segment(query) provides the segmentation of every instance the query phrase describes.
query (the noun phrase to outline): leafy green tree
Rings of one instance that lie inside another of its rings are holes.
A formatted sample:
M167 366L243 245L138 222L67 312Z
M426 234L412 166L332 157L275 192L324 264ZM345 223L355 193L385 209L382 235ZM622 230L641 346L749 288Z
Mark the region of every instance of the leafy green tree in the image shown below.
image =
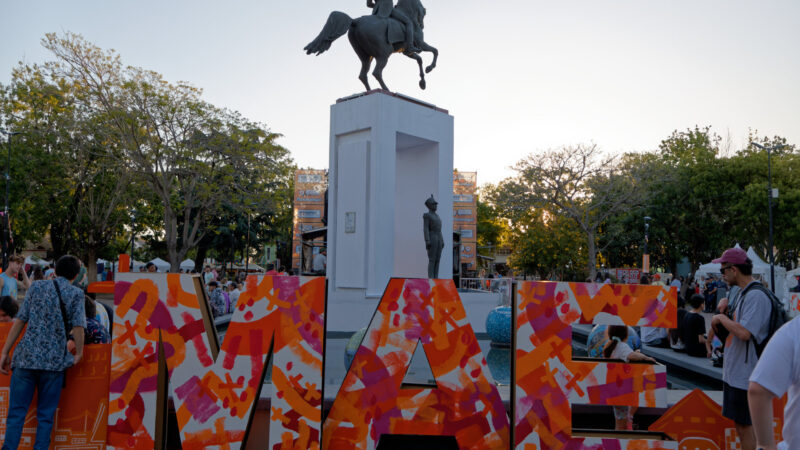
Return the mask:
M112 51L104 51L85 41L81 36L69 33L63 36L48 34L42 44L57 57L48 67L84 87L93 107L105 117L119 144L118 164L125 164L141 179L147 183L147 188L161 201L164 239L171 270L177 271L180 263L210 230L206 225L228 204L244 213L253 203L265 208L278 207L275 192L288 184L293 164L288 151L276 143L279 135L232 112L215 107L202 100L200 90L186 83L169 84L160 74L133 67L124 68L118 55Z
M498 188L507 197L494 204L503 204L512 209L539 208L559 219L563 217L571 221L583 235L587 258L585 264L590 278L596 274L598 247L598 232L602 224L613 215L637 205L641 202L639 183L643 173L635 170L622 171L616 166L617 157L603 157L595 145L577 145L531 155L517 163L514 168L518 175L501 182Z
M22 239L33 241L40 239L45 232L49 233L56 257L69 252L75 254L87 263L90 280L96 276L95 262L98 253L122 231L127 218L126 208L139 198L141 185L136 182L127 167L117 164L118 144L104 125L106 117L92 109L84 93L83 86L46 67L21 65L13 71L11 83L3 88L2 105L3 122L21 134L17 140L15 190L27 193L14 204L15 224Z

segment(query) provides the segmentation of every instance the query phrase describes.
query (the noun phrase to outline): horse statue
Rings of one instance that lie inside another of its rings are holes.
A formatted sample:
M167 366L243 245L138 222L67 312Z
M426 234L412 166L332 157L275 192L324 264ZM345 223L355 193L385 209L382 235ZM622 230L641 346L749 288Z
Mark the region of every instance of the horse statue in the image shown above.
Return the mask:
M420 72L419 88L426 89L425 75L435 68L438 57L438 50L425 42L423 32L426 10L420 0L399 0L395 8L413 22L413 47L409 48L406 38L406 28L402 22L393 17L383 17L385 14L374 14L353 19L344 13L337 11L331 13L327 22L318 36L304 48L307 54L320 54L328 50L333 42L346 33L355 52L361 61L362 65L359 78L369 92L370 88L367 74L374 58L376 62L373 74L383 89L389 91L383 80L382 73L391 55L395 53L402 53L408 57L417 61ZM423 72L423 62L418 51L425 51L433 53L433 62ZM375 6L374 0L368 0L368 6Z

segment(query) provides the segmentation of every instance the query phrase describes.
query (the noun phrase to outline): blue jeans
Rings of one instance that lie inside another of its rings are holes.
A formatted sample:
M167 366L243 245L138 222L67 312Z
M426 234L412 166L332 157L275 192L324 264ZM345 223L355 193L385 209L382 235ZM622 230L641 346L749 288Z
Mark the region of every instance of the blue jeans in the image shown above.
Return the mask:
M10 398L5 437L2 450L14 450L18 447L27 413L35 390L38 394L37 409L37 426L34 450L45 450L49 448L55 413L60 399L64 371L31 370L20 368L14 368L12 374L10 384Z

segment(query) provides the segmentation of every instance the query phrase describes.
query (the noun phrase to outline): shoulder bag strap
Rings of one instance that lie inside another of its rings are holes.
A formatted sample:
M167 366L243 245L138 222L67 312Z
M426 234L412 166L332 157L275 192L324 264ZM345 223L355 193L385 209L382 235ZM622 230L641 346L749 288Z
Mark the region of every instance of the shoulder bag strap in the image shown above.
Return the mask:
M65 338L68 342L70 333L70 329L68 326L66 310L61 294L60 290L57 283L57 280L53 280L53 284L55 288L57 295L59 299L59 304L63 323L65 332ZM66 350L66 341L65 343L65 352Z

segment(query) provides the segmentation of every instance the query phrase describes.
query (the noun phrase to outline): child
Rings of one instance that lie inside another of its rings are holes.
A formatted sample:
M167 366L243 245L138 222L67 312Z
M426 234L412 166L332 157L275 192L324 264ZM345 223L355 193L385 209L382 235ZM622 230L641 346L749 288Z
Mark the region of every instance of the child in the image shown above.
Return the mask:
M647 361L655 364L656 360L638 351L634 351L627 343L628 333L628 326L612 326L607 327L608 342L605 345L603 352L605 358L622 360L626 363L632 361ZM632 430L634 408L626 406L613 406L615 419L615 430Z
M4 296L0 298L0 322L11 322L15 316L19 309L19 307L15 301L11 296Z
M86 321L87 326L84 330L85 335L84 340L84 344L105 344L111 341L108 330L103 326L97 318L97 307L93 299L85 295L84 301Z

